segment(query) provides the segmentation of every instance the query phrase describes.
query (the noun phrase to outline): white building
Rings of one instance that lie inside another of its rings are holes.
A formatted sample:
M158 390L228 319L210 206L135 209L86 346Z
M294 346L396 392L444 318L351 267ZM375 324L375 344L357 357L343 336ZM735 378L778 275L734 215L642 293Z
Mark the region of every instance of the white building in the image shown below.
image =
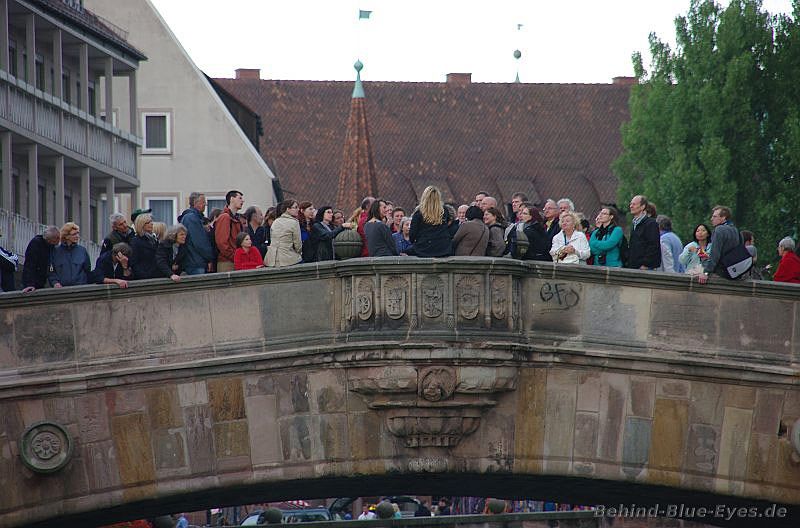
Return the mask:
M189 194L194 191L203 192L209 200L209 209L223 205L225 193L232 189L240 190L245 196L245 205L259 205L263 208L274 205L273 176L254 145L226 107L206 76L196 66L153 5L147 0L85 0L86 6L126 31L129 42L148 55L148 61L141 65L137 81L138 119L144 142L139 155L140 183L139 206L152 208L156 220L174 223L182 210L187 207ZM129 126L131 113L124 102L114 107L115 119L124 127ZM115 82L114 89L126 90L127 86Z

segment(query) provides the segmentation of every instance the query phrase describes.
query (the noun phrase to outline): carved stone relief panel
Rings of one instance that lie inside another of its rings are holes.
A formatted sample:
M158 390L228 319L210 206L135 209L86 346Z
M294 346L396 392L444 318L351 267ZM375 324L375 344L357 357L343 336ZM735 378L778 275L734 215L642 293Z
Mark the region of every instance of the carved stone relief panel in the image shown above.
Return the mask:
M419 302L420 310L425 317L433 319L443 315L445 308L445 284L441 277L434 275L427 275L421 279L419 288L420 296Z
M374 282L372 278L362 277L357 280L357 286L355 298L356 316L362 321L367 321L372 318L374 310Z
M405 321L409 308L410 297L409 293L409 280L403 276L390 276L383 278L382 292L381 296L383 300L383 312L388 320L390 326L397 326L397 324Z
M369 408L383 414L389 431L402 440L406 447L452 447L458 445L462 438L473 433L479 428L483 415L496 405L498 393L512 391L516 389L517 369L513 367L426 365L418 367L406 366L389 369L363 368L352 369L348 374L349 390L361 394Z
M483 300L483 282L482 277L474 275L465 275L457 279L456 286L456 297L459 317L471 321L476 320L481 311Z

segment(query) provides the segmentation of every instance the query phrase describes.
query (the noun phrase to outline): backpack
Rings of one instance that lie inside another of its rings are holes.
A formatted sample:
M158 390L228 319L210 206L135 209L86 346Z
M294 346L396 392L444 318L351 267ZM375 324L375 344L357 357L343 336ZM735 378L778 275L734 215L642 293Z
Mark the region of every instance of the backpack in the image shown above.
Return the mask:
M622 267L627 267L629 258L629 242L623 231L623 234L620 242L619 249L620 260L622 264Z
M739 244L720 257L720 263L722 268L723 276L730 279L737 279L749 271L753 266L753 261L752 256L746 247L740 233Z

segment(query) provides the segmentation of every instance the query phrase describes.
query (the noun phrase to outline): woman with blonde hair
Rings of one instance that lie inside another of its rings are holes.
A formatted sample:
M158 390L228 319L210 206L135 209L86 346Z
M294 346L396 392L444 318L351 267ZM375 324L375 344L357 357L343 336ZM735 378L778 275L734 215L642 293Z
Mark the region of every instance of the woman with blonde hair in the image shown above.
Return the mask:
M566 211L560 215L559 224L561 228L560 232L556 234L552 241L552 246L550 252L554 262L561 263L576 263L585 264L591 253L589 244L584 233L580 231L577 227L580 223L579 219L575 213L570 211Z
M407 250L407 254L422 257L444 257L452 255L452 243L448 228L450 217L444 206L440 190L434 186L428 186L422 193L419 206L412 216L409 238L413 245Z
M166 234L167 228L166 224L162 222L153 222L153 233L159 241L164 240Z
M151 214L144 213L137 216L134 223L136 235L131 240L132 255L130 259L130 266L133 272L133 279L146 279L157 278L162 276L156 265L156 254L159 243L159 240L153 232L154 228L154 224Z
M50 272L48 278L50 285L55 288L78 285L89 284L92 278L90 258L86 249L79 244L80 236L80 229L78 225L69 221L61 227L61 243L52 249Z

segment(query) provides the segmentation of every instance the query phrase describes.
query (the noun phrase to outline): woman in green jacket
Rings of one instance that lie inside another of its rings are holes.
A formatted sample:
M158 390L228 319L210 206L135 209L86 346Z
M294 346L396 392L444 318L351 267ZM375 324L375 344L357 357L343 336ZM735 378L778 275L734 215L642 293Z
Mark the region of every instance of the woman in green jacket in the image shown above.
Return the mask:
M620 254L620 247L623 241L623 231L619 224L619 212L613 206L604 206L597 215L596 220L596 228L592 233L589 242L591 253L594 257L594 265L613 267L622 267L623 265Z

